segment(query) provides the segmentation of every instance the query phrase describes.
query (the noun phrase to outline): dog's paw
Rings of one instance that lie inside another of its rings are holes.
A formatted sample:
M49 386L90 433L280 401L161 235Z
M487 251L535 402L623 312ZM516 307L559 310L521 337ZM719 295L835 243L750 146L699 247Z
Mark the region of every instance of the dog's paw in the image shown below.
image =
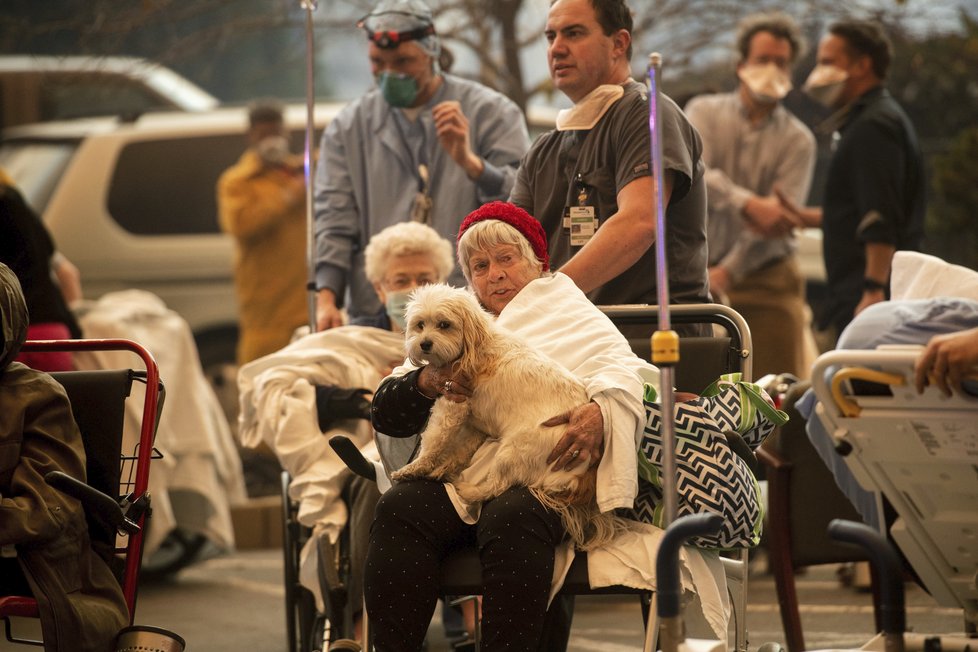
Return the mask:
M453 486L460 497L467 502L474 503L483 502L493 497L486 492L484 487L474 483L456 482Z
M403 469L391 473L390 477L392 481L397 482L401 482L409 479L408 475Z
M422 479L428 477L428 470L415 463L412 463L391 474L391 480L395 482L401 482L411 480Z

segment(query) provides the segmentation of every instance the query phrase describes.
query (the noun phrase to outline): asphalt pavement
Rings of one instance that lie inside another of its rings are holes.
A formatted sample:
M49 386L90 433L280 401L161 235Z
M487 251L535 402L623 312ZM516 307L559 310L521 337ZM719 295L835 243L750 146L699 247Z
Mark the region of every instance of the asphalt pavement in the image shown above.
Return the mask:
M281 552L274 549L245 551L206 561L186 569L171 579L141 585L136 622L163 627L180 634L188 642L187 652L287 652ZM798 578L798 590L804 631L808 650L857 648L874 635L871 594L841 586L834 566L814 567ZM633 597L602 596L598 597L578 597L569 652L624 652L642 649L642 621L637 600ZM764 572L762 557L752 563L747 619L751 651L766 642L784 642L773 578ZM961 610L938 606L922 589L907 583L908 626L915 631L945 633L962 631ZM449 652L437 615L429 634L428 652ZM0 649L23 649L0 643Z

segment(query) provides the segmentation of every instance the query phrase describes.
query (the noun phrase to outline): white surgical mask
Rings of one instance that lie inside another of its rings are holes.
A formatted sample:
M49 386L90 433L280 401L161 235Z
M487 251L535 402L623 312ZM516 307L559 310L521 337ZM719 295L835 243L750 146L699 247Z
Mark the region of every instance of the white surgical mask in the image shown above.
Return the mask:
M772 104L784 98L792 88L792 84L787 73L773 63L755 64L742 66L738 72L738 77L747 87L753 99L762 104Z
M556 127L557 131L578 130L589 130L593 128L610 107L624 95L624 87L619 84L605 84L597 87L571 107L559 111L556 118Z
M812 70L803 87L805 93L824 106L831 108L836 106L848 78L848 73L844 70L835 66L819 64Z
M284 165L290 153L289 148L289 141L285 136L275 135L265 137L257 143L256 150L262 161L271 166Z
M386 295L385 308L389 318L395 324L403 331L406 326L406 313L407 305L410 299L410 292L388 292Z

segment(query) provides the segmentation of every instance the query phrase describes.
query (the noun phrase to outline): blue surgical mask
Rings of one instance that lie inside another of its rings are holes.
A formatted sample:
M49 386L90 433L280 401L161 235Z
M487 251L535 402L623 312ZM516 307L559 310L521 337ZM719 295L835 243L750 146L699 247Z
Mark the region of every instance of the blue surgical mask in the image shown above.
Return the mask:
M403 331L406 326L406 311L407 305L410 299L410 292L390 292L386 294L385 309L392 323L397 325Z
M417 80L407 75L385 71L377 75L376 82L385 100L393 107L404 108L412 106L418 96L419 90Z

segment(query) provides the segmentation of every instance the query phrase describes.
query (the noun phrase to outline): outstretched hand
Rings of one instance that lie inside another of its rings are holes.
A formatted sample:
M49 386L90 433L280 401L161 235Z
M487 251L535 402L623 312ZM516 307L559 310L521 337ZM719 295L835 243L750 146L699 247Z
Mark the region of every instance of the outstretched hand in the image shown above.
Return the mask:
M936 384L945 395L950 396L953 391L962 392L962 382L966 377L978 375L978 327L969 330L936 336L931 339L915 364L915 383L917 391L921 393L928 384Z
M564 424L568 425L566 432L556 445L546 461L554 471L569 470L586 460L588 468L598 465L602 455L604 434L603 416L599 406L592 401L549 419L541 424L546 427L552 427Z

